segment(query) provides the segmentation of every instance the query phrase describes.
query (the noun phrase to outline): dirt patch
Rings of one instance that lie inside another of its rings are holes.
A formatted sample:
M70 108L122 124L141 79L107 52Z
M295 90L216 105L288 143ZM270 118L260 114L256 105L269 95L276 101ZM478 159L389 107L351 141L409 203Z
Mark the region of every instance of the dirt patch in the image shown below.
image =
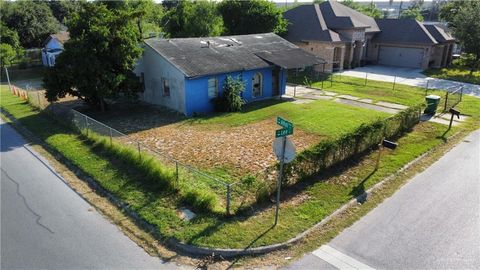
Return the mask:
M156 149L185 163L208 169L215 168L228 168L239 174L254 173L265 170L269 166L275 163L276 159L272 150L272 146L274 139L275 130L279 128L276 123L274 118L236 127L222 126L179 124L171 124L130 134L133 137L147 145ZM297 129L291 138L299 152L319 141L321 137Z

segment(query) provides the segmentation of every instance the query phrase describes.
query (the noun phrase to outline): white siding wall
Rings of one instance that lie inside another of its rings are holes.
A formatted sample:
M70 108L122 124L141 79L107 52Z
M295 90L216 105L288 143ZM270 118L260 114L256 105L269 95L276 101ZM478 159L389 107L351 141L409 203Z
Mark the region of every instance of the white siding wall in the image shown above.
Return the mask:
M141 72L144 72L145 86L145 91L140 95L140 99L146 102L167 107L178 111L184 113L186 112L185 107L185 78L183 73L167 61L150 47L146 45L144 51L142 58L139 61L135 69L135 73L140 76ZM163 89L162 78L164 78L168 81L170 88L170 96L164 96Z

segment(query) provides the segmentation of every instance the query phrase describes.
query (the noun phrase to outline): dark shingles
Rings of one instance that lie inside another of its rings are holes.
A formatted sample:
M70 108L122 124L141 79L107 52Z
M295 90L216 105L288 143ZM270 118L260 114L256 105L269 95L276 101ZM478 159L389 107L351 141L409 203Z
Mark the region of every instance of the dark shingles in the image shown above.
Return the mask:
M375 35L372 41L379 43L413 44L432 45L437 44L437 42L434 38L423 25L414 19L377 19L376 21L381 31L381 32Z
M301 49L278 36L272 33L260 34L234 36L191 38L165 39L154 38L145 40L145 43L174 65L188 77L195 77L207 75L263 68L271 66L271 64L255 54L257 53L270 52L283 53L289 64L295 63L299 66L306 66L302 61L308 60L306 58L298 59L298 54ZM316 56L309 55L313 58Z
M376 32L380 31L377 24L373 18L363 14L342 4L335 1L325 1L319 5L322 13L329 29L337 29L367 28L364 30L367 32Z
M455 40L455 38L449 34L446 30L441 27L437 25L429 24L424 24L425 27L429 32L438 42L442 42L453 41Z

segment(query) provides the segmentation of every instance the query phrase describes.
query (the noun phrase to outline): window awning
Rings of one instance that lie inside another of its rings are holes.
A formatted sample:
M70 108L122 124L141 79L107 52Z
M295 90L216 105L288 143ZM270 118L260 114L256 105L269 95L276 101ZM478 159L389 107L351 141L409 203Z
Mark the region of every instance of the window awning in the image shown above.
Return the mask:
M288 50L276 51L270 52L268 51L256 53L254 54L266 61L285 69L302 68L319 64L324 64L327 62L320 58L301 49L292 49Z

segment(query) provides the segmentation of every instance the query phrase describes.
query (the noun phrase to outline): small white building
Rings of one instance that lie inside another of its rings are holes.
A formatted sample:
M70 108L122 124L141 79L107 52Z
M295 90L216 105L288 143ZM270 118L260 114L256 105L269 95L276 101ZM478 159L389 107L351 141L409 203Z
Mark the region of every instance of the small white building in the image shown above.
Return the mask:
M44 47L42 49L42 65L51 67L55 65L55 61L57 56L62 52L64 48L63 46L66 41L69 40L69 32L63 31L60 32L55 34L50 35L46 40L44 43Z

